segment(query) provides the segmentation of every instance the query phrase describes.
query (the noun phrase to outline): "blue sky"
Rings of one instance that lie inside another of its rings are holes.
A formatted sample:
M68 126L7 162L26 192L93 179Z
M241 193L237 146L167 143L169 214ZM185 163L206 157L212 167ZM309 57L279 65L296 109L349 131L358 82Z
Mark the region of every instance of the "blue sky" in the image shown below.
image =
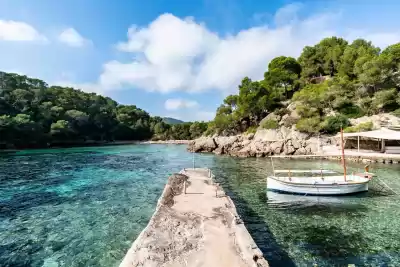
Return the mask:
M109 96L122 104L135 104L154 115L175 117L185 120L212 120L215 110L226 95L236 93L238 82L247 75L253 79L261 79L270 59L283 55L298 57L304 45L313 45L324 37L335 35L351 40L362 37L372 41L381 48L400 41L400 20L398 13L400 2L388 0L325 0L294 1L282 0L275 1L259 0L155 0L144 1L68 0L63 1L43 0L0 0L0 70L19 73L43 79L49 83L70 86Z

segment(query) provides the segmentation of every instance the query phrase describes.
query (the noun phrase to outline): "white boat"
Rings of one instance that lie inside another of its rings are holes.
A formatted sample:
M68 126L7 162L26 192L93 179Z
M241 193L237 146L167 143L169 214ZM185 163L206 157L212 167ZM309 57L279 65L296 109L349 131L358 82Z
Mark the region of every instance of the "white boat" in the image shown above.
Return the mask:
M267 186L268 190L280 192L307 195L343 195L361 192L368 191L368 184L370 180L369 175L367 178L360 175L347 175L345 179L343 175L327 170L313 170L309 171L305 170L275 170L274 175L267 177ZM279 174L285 174L282 176Z
M347 175L344 155L343 140L343 134L341 130L342 138L342 160L344 171L343 175L334 171L328 170L273 170L273 175L267 177L267 189L273 191L296 194L307 195L343 195L361 192L368 191L368 184L372 177L372 174L368 172L368 168L367 167L364 173Z

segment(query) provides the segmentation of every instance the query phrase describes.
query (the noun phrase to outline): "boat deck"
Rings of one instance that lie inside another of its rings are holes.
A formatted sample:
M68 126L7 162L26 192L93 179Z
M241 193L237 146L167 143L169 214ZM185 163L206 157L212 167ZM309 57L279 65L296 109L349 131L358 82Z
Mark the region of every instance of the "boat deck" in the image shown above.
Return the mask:
M319 177L315 176L311 177L291 176L292 177L284 176L276 176L272 178L276 178L275 179L289 183L313 184L315 183L322 184L332 184L336 183L340 184L345 183L344 176L342 175L332 175L330 176L325 176ZM359 183L368 181L368 179L355 175L347 175L346 178L346 183L358 182Z

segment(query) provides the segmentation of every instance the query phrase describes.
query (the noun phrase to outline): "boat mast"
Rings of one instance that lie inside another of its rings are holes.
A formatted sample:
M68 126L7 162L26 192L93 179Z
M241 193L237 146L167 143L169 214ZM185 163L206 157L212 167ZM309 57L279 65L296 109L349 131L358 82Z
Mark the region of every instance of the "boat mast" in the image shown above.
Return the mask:
M341 145L342 159L342 163L344 171L344 181L346 181L346 167L345 158L344 149L344 145L343 130L341 126L340 130L341 136Z

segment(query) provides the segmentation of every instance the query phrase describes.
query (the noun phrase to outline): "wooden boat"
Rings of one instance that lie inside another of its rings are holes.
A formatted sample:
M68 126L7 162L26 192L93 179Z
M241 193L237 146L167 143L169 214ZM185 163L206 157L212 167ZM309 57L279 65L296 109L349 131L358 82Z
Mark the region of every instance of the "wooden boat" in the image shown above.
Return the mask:
M331 170L273 170L273 175L267 177L267 189L273 191L296 194L307 195L341 195L352 194L360 192L368 191L368 184L372 178L372 174L368 172L368 168L367 167L364 173L347 175L344 153L343 142L343 132L341 129L342 161L344 172L345 173L341 174Z

